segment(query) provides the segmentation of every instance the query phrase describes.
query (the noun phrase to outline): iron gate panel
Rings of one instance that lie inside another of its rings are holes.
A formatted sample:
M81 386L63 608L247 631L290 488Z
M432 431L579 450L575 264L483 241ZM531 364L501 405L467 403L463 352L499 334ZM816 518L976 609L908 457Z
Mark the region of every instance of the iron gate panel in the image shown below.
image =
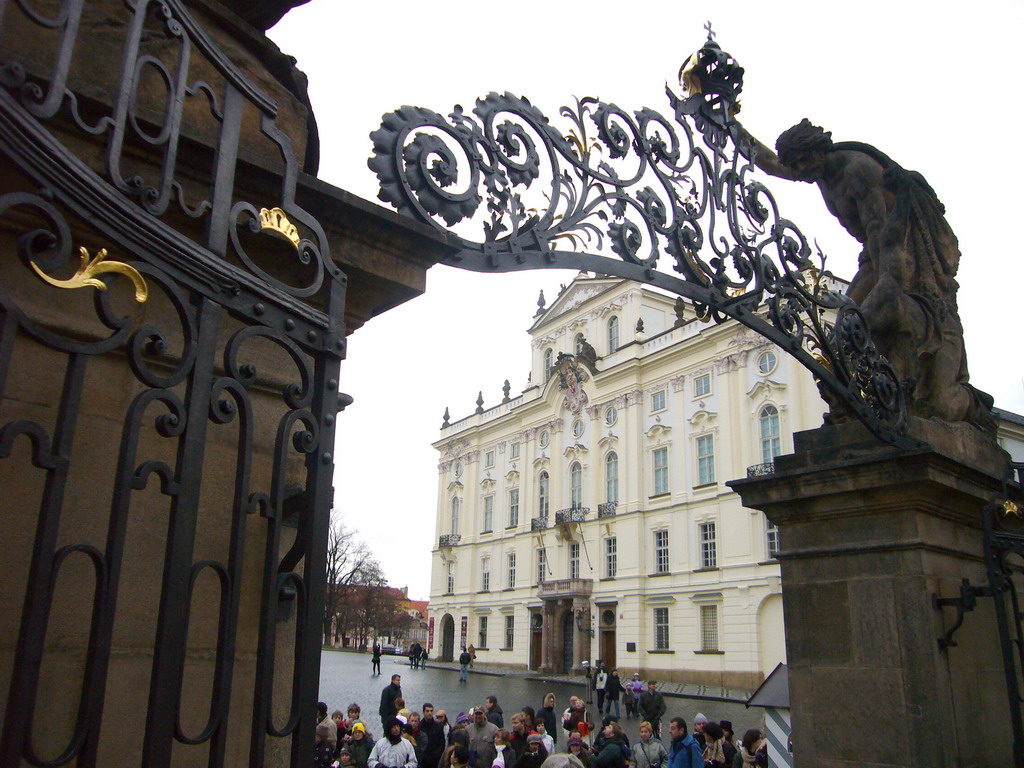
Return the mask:
M6 162L0 189L0 234L8 256L0 267L0 460L4 519L34 520L30 541L14 541L5 579L21 621L2 631L3 677L10 679L0 740L0 766L123 765L126 756L109 754L121 731L143 734L141 764L264 765L271 754L294 765L311 763L319 669L327 526L331 506L339 363L344 352L345 278L332 261L323 229L294 200L298 163L273 99L248 80L177 0L139 0L111 5L68 0L49 18L23 0L0 4L0 146ZM121 64L109 72L82 50L79 31L109 13ZM109 105L92 89L78 89L93 76L113 82ZM72 725L55 740L40 740L42 729L54 730L56 712ZM230 737L236 722L252 733L247 746ZM158 596L158 605L144 600L147 586Z

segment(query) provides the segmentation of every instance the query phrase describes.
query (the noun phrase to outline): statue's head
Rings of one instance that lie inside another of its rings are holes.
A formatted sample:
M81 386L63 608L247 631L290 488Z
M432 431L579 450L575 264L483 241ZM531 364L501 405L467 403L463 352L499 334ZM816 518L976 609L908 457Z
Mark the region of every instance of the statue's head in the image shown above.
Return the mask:
M800 123L786 130L780 135L776 143L776 149L779 159L782 164L799 172L802 178L809 181L815 181L819 178L824 156L832 150L831 132L824 131L821 127L815 126L805 117Z

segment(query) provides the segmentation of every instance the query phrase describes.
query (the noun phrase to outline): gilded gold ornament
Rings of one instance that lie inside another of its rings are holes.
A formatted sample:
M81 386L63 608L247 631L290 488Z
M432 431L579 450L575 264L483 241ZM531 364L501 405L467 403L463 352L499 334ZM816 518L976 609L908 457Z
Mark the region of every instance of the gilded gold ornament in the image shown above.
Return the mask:
M107 290L107 285L96 276L103 273L121 274L131 280L135 287L135 300L140 303L146 302L148 295L148 287L143 277L139 271L126 263L107 260L108 252L105 248L99 250L92 259L86 247L79 247L80 263L74 275L64 280L54 278L47 274L34 262L30 262L31 267L42 280L55 287L67 289L75 289L90 286L103 291Z
M294 247L298 249L301 238L295 225L291 223L284 211L278 207L271 209L264 208L260 210L259 217L261 230L275 234L291 242Z

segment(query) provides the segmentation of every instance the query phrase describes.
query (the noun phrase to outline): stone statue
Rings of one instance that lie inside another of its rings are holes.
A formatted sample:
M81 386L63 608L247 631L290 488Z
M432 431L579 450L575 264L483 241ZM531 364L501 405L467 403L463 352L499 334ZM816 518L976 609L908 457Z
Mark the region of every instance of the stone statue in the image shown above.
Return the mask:
M956 295L959 284L955 281L960 255L957 238L946 220L944 207L921 173L906 170L872 146L856 142L832 142L831 134L805 120L780 134L776 144L777 155L758 141L737 123L736 141L740 152L767 173L780 178L817 184L827 208L862 246L857 271L847 293L862 309L878 351L888 359L904 386L910 414L953 422L966 421L994 434L993 398L970 385Z

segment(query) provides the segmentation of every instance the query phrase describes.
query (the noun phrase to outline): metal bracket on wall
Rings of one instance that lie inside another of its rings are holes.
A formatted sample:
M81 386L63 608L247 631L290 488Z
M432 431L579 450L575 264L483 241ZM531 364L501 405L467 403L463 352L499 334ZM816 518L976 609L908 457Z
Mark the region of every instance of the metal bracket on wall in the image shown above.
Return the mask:
M940 598L937 593L932 593L932 605L935 610L941 611L943 607L956 607L957 615L956 622L946 633L944 637L938 638L938 644L940 649L944 650L959 645L951 638L962 625L965 613L972 611L976 606L976 597L993 597L993 592L991 586L971 586L969 579L964 578L961 584L959 597L945 598Z

